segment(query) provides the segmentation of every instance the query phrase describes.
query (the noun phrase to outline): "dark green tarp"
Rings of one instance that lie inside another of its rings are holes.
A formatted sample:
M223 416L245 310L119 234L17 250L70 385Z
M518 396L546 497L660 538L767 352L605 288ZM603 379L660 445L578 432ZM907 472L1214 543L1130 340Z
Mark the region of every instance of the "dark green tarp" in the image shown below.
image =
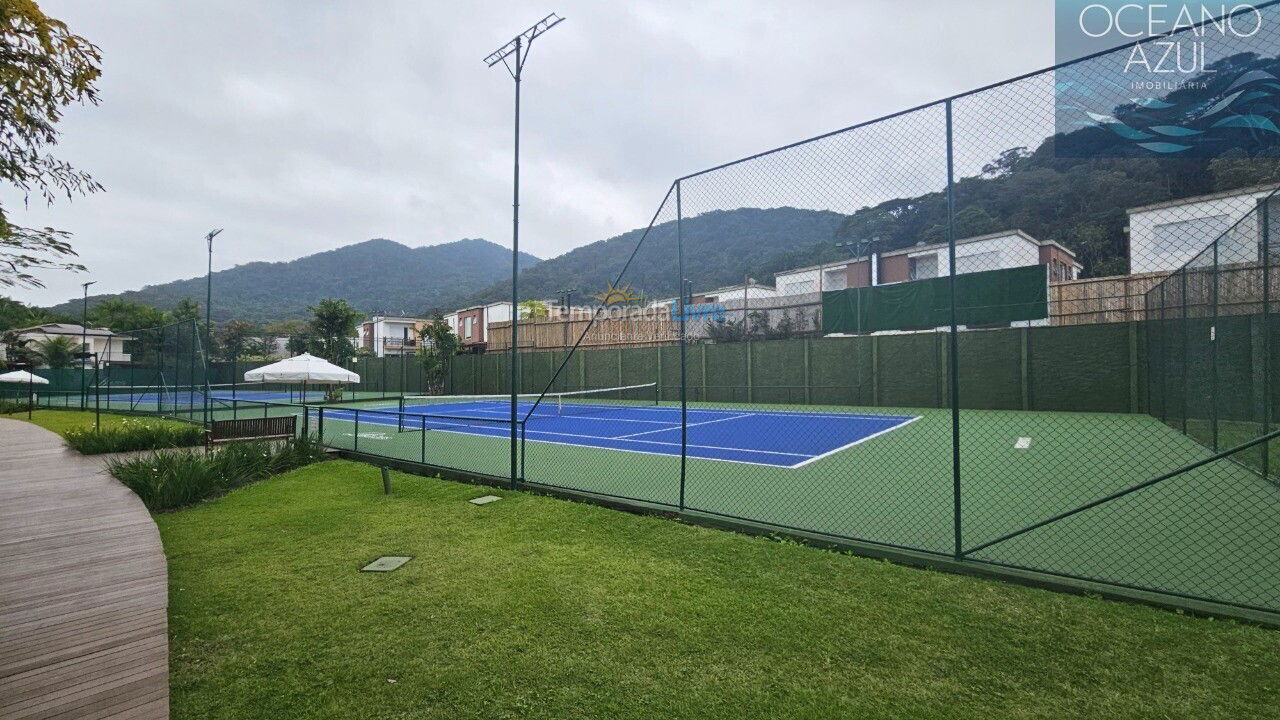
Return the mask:
M949 276L930 279L828 292L823 293L823 333L856 333L892 330L918 330L948 326L951 321L951 289ZM1047 265L1033 265L1023 267L961 274L955 277L956 288L957 324L969 326L998 324L1048 318Z

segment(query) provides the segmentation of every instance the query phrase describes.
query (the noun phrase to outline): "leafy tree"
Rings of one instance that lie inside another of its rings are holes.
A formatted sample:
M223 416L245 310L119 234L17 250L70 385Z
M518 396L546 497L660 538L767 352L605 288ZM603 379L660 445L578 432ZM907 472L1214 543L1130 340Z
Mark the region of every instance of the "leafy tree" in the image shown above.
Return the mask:
M433 394L440 394L444 392L444 382L450 361L457 353L461 345L460 339L456 336L442 316L437 315L434 319L419 330L420 348L417 353L425 374L428 391Z
M38 363L52 369L71 368L76 361L75 355L80 349L80 343L71 337L58 335L60 336L51 336L40 342L34 343L29 347L30 356Z
M252 337L248 338L245 346L243 358L247 359L276 359L277 353L273 337L267 337Z
M342 364L350 360L356 353L356 348L351 338L356 334L357 323L364 315L344 300L331 298L322 300L317 305L307 308L314 315L309 325L311 338L308 343L314 353L336 364Z
M101 301L91 307L88 314L88 320L93 325L108 328L116 332L125 332L158 327L165 324L169 319L165 312L140 302L123 300L119 298L110 298Z
M39 311L13 299L0 297L0 331L28 327L42 322L34 317Z
M200 306L196 301L190 298L182 298L176 305L171 314L171 320L174 322L179 322L191 320L199 320L201 316Z
M30 341L19 336L17 329L8 329L0 332L0 346L4 346L5 354L3 366L7 369L22 364L28 364L34 361L29 345Z
M217 355L220 359L231 361L246 357L257 330L254 325L241 321L232 320L226 323L215 332L215 339L217 343Z
M549 308L546 302L539 300L526 300L519 303L520 312L522 318L530 320L540 320L550 316Z
M101 73L99 48L69 30L64 23L44 14L33 0L10 0L0 4L0 180L18 188L26 202L34 193L50 204L59 195L87 194L102 190L102 186L86 174L46 153L44 149L57 143L59 133L56 128L65 107L74 103L98 103L96 83ZM0 286L43 287L33 272L40 269L84 270L83 266L68 260L76 255L68 241L70 234L50 227L26 228L12 223L5 208L0 204Z

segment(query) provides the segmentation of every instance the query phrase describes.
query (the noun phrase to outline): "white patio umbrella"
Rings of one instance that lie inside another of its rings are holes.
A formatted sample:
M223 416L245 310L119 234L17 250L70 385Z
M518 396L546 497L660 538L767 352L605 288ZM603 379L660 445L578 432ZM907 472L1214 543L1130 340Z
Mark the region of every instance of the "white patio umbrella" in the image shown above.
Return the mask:
M306 388L308 384L333 385L359 382L360 378L358 374L307 353L304 353L275 363L247 371L243 376L247 382L301 383L303 390L303 402L306 402Z
M0 382L7 383L36 384L48 385L49 381L41 376L35 375L27 371L18 370L0 374Z

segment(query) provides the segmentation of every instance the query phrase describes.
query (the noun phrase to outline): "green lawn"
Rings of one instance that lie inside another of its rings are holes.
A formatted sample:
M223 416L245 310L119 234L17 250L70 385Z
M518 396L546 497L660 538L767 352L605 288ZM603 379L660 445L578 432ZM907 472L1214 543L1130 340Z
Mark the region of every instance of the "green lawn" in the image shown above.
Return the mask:
M67 410L46 410L38 409L33 411L31 422L54 432L61 434L69 430L95 427L95 416L93 411ZM103 428L116 427L126 420L137 422L138 416L117 415L106 413L101 413L101 424ZM27 412L22 412L0 416L13 419L27 420ZM160 420L149 418L148 422L181 424L176 421Z
M501 492L502 502L478 508L466 502L489 489L395 474L395 495L383 496L375 467L335 460L244 487L208 504L157 517L169 560L172 710L180 718L438 718L869 717L960 718L1276 717L1280 712L1280 632L1123 604L938 573L543 497ZM388 576L358 573L358 567L382 554L410 554L416 559Z
M1219 461L1081 514L974 553L972 559L1280 611L1280 489L1239 463ZM950 555L954 548L951 412L937 409L701 403L693 407L880 413L920 416L916 422L801 467L783 468L689 458L685 475L685 508L768 524ZM1213 451L1146 414L961 410L961 539L966 550L1211 456ZM645 454L537 441L532 432L523 457L524 477L532 482L674 506L680 499L680 464L678 456ZM362 412L357 449L372 454L498 476L510 472L506 438L444 432L397 431L395 415ZM326 411L323 440L332 447L356 450L357 432L348 410ZM1031 439L1028 449L1016 449L1019 438ZM314 435L319 424L313 415L309 428ZM384 401L366 407L395 407Z

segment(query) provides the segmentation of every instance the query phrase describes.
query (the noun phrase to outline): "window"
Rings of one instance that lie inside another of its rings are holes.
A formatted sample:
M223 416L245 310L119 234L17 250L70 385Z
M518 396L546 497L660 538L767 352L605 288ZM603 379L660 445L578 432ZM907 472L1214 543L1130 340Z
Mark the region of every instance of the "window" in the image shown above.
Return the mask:
M1225 214L1157 225L1153 229L1153 237L1150 247L1132 247L1134 267L1156 270L1174 269L1208 246L1228 229L1231 219Z
M988 251L988 252L977 253L956 257L956 273L960 274L999 269L1001 268L1001 254L999 250Z
M471 339L473 335L474 317L467 317L464 321L464 339Z
M938 259L936 253L909 258L909 276L911 280L917 280L937 277L938 273Z

